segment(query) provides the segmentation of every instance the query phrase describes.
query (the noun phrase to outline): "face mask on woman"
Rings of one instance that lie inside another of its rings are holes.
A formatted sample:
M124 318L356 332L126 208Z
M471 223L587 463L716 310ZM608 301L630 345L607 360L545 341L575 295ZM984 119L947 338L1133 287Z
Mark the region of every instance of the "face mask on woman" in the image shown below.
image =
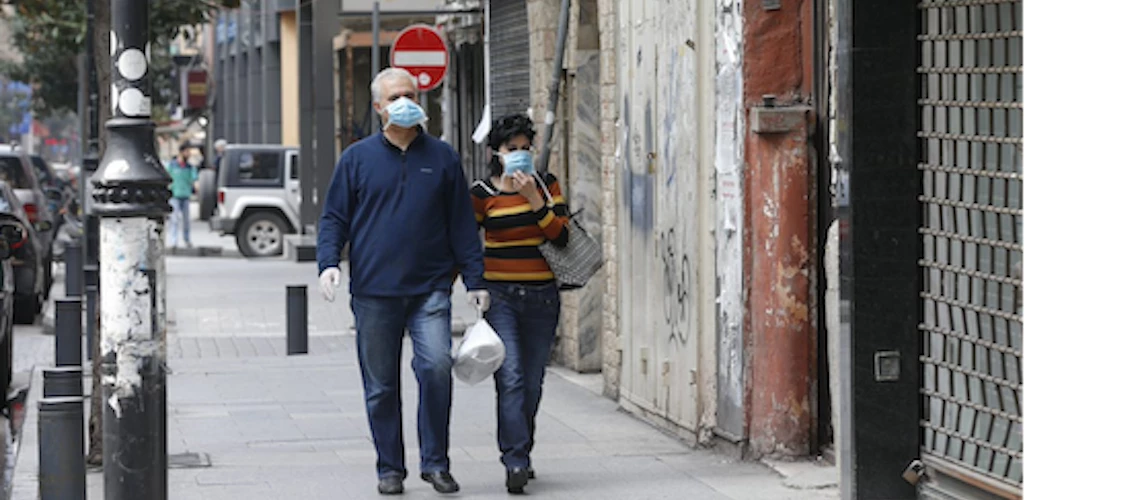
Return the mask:
M504 175L511 175L518 171L529 175L535 172L532 153L527 150L518 150L505 153L499 153L500 159L503 165L503 171Z

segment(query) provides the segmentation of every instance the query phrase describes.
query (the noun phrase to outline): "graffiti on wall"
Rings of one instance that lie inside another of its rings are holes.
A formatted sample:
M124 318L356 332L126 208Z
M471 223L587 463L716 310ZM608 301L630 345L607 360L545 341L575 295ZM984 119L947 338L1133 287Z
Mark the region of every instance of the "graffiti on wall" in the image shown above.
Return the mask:
M676 231L670 228L658 237L657 252L661 261L663 277L662 285L664 294L663 317L668 329L668 336L671 343L675 342L683 346L688 344L691 334L688 319L693 315L691 300L691 288L693 284L692 267L688 253L678 246Z

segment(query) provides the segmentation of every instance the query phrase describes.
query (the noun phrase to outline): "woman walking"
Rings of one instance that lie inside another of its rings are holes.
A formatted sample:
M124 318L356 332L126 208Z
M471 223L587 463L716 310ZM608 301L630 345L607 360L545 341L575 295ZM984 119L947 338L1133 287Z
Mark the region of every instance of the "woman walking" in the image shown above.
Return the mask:
M498 422L497 433L502 462L506 468L506 487L511 494L519 494L534 475L530 457L534 444L535 419L541 397L545 368L550 356L560 313L559 289L555 277L539 249L540 244L549 241L560 247L568 243L568 209L555 176L535 172L531 148L535 133L530 118L517 114L500 118L494 124L488 138L488 145L494 154L490 162L491 177L474 183L472 195L476 218L485 231L485 277L492 299L485 318L504 341L506 353L502 367L495 374Z

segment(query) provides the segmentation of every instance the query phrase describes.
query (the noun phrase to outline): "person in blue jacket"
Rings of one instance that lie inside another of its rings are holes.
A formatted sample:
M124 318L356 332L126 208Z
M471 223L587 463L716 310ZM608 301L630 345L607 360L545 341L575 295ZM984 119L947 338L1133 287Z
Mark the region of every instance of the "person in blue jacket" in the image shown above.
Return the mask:
M348 242L351 304L356 320L358 360L362 375L366 407L377 458L378 489L381 494L402 494L406 475L400 393L400 362L403 335L406 329L413 344L412 367L419 383L418 421L421 477L442 494L460 490L449 469L449 427L452 401L451 314L450 296L457 270L462 275L470 303L482 312L488 310L490 298L483 279L483 253L466 180L457 151L424 131L425 113L419 105L416 80L406 69L390 68L381 71L371 84L373 106L384 124L381 132L352 144L342 154L332 176L319 226L317 253L321 288L326 300L333 301L340 279L339 262L344 245Z
M180 231L186 248L192 247L190 236L190 215L189 211L190 199L194 192L196 183L198 179L198 165L194 156L194 146L187 142L180 144L179 154L167 164L167 171L172 180L170 187L171 193L170 203L172 207L172 212L170 216L169 237L171 247L176 247L178 234Z

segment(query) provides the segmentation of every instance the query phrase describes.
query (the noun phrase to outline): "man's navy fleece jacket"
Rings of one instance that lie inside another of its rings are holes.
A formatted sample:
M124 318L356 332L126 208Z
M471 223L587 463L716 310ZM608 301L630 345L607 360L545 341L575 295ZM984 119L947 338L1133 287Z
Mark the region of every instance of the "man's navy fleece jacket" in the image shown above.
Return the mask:
M330 183L319 228L317 253L319 272L338 266L344 243L350 242L350 293L355 296L386 297L404 297L451 290L456 270L460 271L468 290L485 289L482 249L466 179L458 155L450 145L421 131L404 152L379 133L352 144L341 156Z

